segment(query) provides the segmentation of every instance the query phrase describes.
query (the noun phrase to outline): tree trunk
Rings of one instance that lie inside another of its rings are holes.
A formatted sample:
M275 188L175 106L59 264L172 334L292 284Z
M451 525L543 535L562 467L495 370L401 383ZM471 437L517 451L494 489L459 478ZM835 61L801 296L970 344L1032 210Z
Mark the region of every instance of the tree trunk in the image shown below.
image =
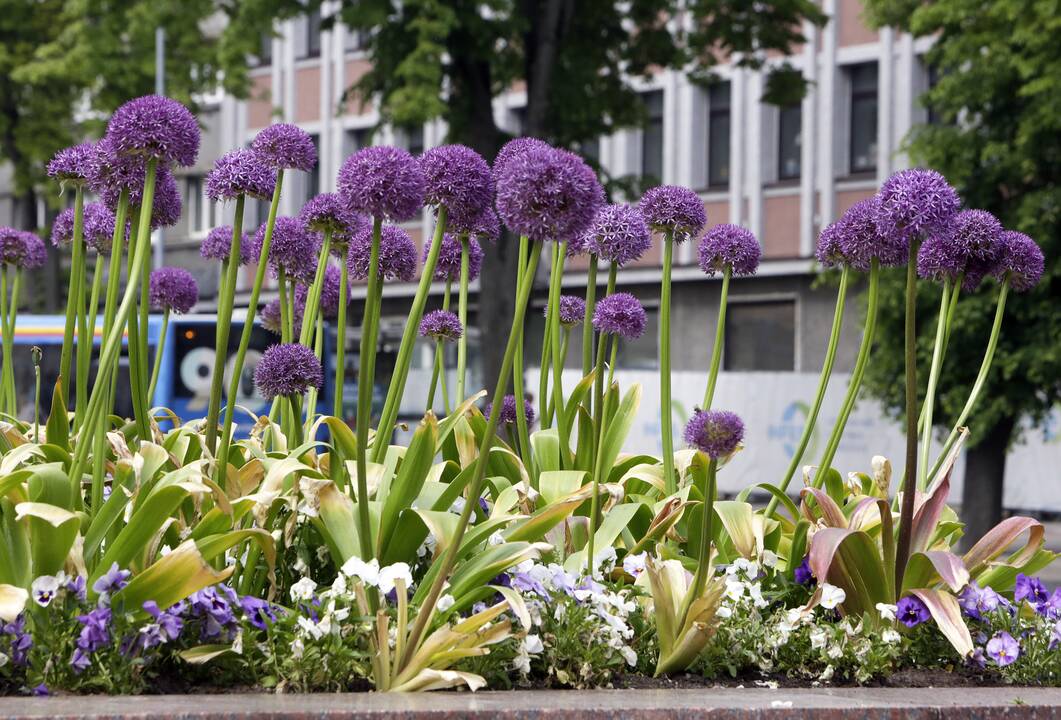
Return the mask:
M965 533L962 539L963 549L970 547L1002 519L1005 463L1008 446L1015 423L1014 417L1007 417L1000 420L983 438L978 444L970 448L967 453L961 508L961 517L965 525Z

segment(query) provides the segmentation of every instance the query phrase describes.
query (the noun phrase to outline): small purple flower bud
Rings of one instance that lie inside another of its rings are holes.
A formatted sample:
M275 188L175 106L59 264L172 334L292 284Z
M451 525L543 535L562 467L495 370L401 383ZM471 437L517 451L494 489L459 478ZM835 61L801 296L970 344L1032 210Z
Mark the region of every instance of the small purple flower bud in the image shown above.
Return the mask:
M150 274L149 283L149 296L152 309L158 311L170 310L175 313L182 314L189 312L198 300L199 294L198 285L193 275L185 269L174 267L164 267L153 270Z
M685 442L691 447L703 452L714 460L725 458L734 452L743 439L744 433L744 425L740 418L733 412L718 410L710 410L706 411L697 409L686 425L683 435Z
M630 293L618 292L605 297L596 304L592 320L592 325L596 331L606 334L613 334L629 340L639 338L644 331L647 319L646 313L640 301Z
M212 229L200 244L200 254L202 258L223 261L227 260L230 254L233 228L227 225L223 225ZM240 252L239 263L242 267L254 261L256 256L254 244L249 234L245 232L240 237Z
M455 342L463 336L463 327L457 315L451 312L443 310L435 310L426 314L421 321L419 327L419 334L423 337L428 337L438 341L449 342Z
M644 217L638 207L628 204L613 204L602 207L598 212L593 223L586 233L586 250L604 260L615 263L621 267L640 258L651 245L651 234Z
M752 232L740 226L729 224L720 224L711 228L700 241L698 251L700 268L708 275L713 275L717 272L722 272L728 265L735 276L749 276L754 274L758 267L761 254L760 245Z
M126 102L115 111L108 124L106 138L117 154L151 157L157 158L162 165L175 164L188 167L195 163L198 153L200 141L200 130L195 118L183 104L166 97L155 95L148 95Z
M255 136L251 146L264 163L277 170L292 169L308 172L313 170L317 161L317 152L311 136L300 128L292 124L278 123L265 128Z
M352 211L366 214L377 219L387 219L397 222L409 221L420 211L424 203L425 179L419 163L405 150L392 147L373 146L362 149L347 158L338 175L338 194Z
M267 349L255 368L254 376L256 388L265 398L270 399L279 396L292 396L301 394L311 387L320 388L323 382L323 373L321 364L312 350L298 343L272 345Z
M407 282L413 280L416 276L417 261L415 244L404 230L396 226L384 226L381 230L379 258L379 274L381 279L389 279ZM369 229L361 233L351 241L347 260L349 275L356 280L364 280L368 278L373 230Z
M672 233L674 241L682 242L699 234L707 220L703 202L695 192L685 187L677 186L661 186L649 189L641 199L638 206L649 226L657 232Z
M239 148L220 156L207 176L207 196L214 201L235 199L242 195L263 200L270 198L275 187L277 176L276 170L269 166L252 150Z

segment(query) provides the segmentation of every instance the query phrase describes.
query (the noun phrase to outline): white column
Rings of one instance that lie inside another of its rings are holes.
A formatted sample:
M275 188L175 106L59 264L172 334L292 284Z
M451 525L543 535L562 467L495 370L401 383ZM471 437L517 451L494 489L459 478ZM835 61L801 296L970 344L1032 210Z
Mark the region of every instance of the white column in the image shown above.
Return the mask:
M889 26L880 29L878 72L878 146L877 169L878 181L883 181L891 172L892 146L892 129L894 110L894 73L893 69L894 51L893 31Z
M758 239L762 237L762 220L763 198L762 175L763 156L762 117L762 105L761 101L763 76L761 71L748 72L748 81L744 101L745 110L748 114L745 144L747 151L746 188L748 200L748 216L746 225Z
M743 219L744 157L745 135L744 88L747 74L745 70L735 67L731 79L731 96L730 100L731 112L729 204L729 223L741 225Z
M803 51L804 60L803 67L804 76L808 83L808 91L802 102L801 113L801 165L800 188L800 255L809 257L813 252L815 241L815 175L817 144L818 63L817 52L818 31L816 25L808 21L803 23L803 30L806 41Z
M333 171L329 179L329 188L334 190L336 186L336 177L345 159L343 155L345 138L345 130L342 123L342 119L346 112L339 113L339 104L345 90L346 76L345 49L347 29L345 25L337 19L333 27L332 38L332 57L333 67L329 114L327 119L332 128L332 141L330 149Z
M282 69L284 62L284 48L285 44L282 29L281 34L273 36L270 72L270 92L271 118L283 109L284 102L284 80Z
M330 149L332 142L332 127L330 122L331 108L331 78L332 72L331 49L334 33L330 30L322 30L321 35L319 74L318 82L319 88L319 152L318 185L322 193L329 189L329 180L335 173L332 163L332 156ZM322 6L321 11L322 15L331 10L331 3L326 2Z
M282 115L284 122L292 123L295 116L295 62L294 21L285 21L283 28L284 42L282 62L283 66L283 94ZM296 193L288 191L281 193L280 212L285 215L293 215L297 209L295 198ZM290 186L285 185L290 191L302 186L303 177L299 177L297 182L292 182ZM287 173L290 180L295 181L294 173Z
M898 58L896 65L896 72L894 93L895 99L895 118L894 137L898 146L902 138L906 136L913 124L914 105L915 101L914 92L914 43L912 35L908 33L900 34ZM896 169L906 168L909 164L909 160L905 153L899 152L894 159L894 164Z
M678 160L676 148L682 146L680 142L680 119L687 114L682 112L681 99L679 95L678 73L673 71L666 71L663 80L663 150L662 181L666 184L674 184L680 182L681 170Z
M822 31L822 42L818 105L819 111L818 126L820 130L818 177L819 201L819 225L823 227L835 218L835 185L834 144L836 140L834 131L836 58L837 29L836 24L837 0L823 0L823 10L829 19Z

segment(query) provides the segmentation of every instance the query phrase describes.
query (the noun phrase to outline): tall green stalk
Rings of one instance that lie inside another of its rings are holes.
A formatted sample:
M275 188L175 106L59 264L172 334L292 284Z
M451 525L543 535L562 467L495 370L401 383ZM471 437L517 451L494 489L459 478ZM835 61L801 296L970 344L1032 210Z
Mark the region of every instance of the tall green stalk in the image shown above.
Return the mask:
M919 244L912 238L910 242L907 262L905 302L905 340L904 345L905 367L905 409L906 433L905 473L902 486L903 497L901 502L899 536L896 554L895 587L901 588L906 565L909 560L912 540L912 525L917 477L917 449L918 445L917 424L916 333L916 288L917 282L916 263ZM930 428L932 423L926 422L926 426Z
M539 421L541 429L548 429L552 427L552 417L549 412L550 383L552 366L551 358L552 334L552 323L554 314L558 313L558 308L553 301L553 281L557 276L556 267L558 252L558 243L552 243L549 249L548 264L550 271L550 283L543 327L540 367L538 400L539 404Z
M305 416L303 435L308 435L316 419L316 411L319 392L318 388L314 387L309 387L306 393ZM315 355L319 361L322 361L323 355L323 347L325 330L324 325L323 314L318 312L316 315L316 329L312 336L313 350Z
M170 310L167 306L164 310L161 325L161 332L156 350L149 384L147 398L154 399L158 378L160 373L161 363L164 354L167 339L170 316Z
M332 231L328 229L323 232L323 239L318 259L317 267L314 278L308 290L300 331L300 337L299 342L304 345L309 346L311 342L319 309L321 294L331 248Z
M337 338L335 354L336 367L335 372L333 394L333 417L343 418L343 408L345 373L345 358L347 326L347 311L349 292L349 283L348 266L345 257L341 261L340 274L340 301L337 319Z
M724 269L723 274L718 317L716 324L716 331L707 385L701 410L707 411L711 409L722 356L727 308L729 286L732 273L732 266L727 264Z
M12 393L13 383L8 380L13 373L13 330L10 324L8 277L8 266L0 263L0 318L3 322L3 335L2 342L3 362L2 375L0 375L0 411L13 416L17 413L15 399Z
M517 336L512 368L514 393L516 410L516 430L519 441L519 453L528 471L532 487L537 490L539 481L537 465L529 440L529 425L524 400L524 349L525 327L516 328ZM521 284L525 281L524 277L528 260L529 247L526 236L521 236L517 264L516 295L520 296ZM545 376L544 359L541 374ZM530 281L533 285L533 276Z
M948 309L951 298L951 282L947 279L944 283L933 349L933 353L925 400L918 423L922 433L921 442L920 475L918 483L919 489L924 490L927 483L927 475L932 435L934 404L936 390L941 368L944 339L946 334Z
M665 234L663 245L663 260L660 315L660 416L662 437L663 471L666 496L673 495L677 489L677 480L675 476L672 423L671 374L671 279L673 260L673 233L669 231Z
M80 315L80 303L83 302L80 291L83 280L84 249L83 234L84 196L83 187L79 184L75 189L74 215L70 278L70 294L68 295L62 348L60 358L61 397L64 407L69 408L69 389L74 379L71 373L72 365L74 331ZM84 398L78 398L75 414L83 414Z
M378 320L380 309L375 301L380 283L379 272L379 260L382 225L380 218L374 218L373 223L367 289L361 331L358 380L356 434L357 442L356 477L357 495L357 517L361 556L366 561L373 556L367 477L368 441L374 381Z
M551 313L549 321L553 377L552 386L552 407L556 415L560 446L560 469L565 469L569 463L569 429L564 421L564 404L562 374L564 365L560 326L560 307L563 271L567 252L567 240L558 243L556 263L550 281L550 295L549 302Z
M593 445L592 454L593 461L595 464L602 435L602 430L604 422L604 401L605 385L604 372L605 352L607 340L607 334L599 332L595 356L595 369L593 404L593 423L596 440ZM605 299L614 293L617 279L618 265L613 261L610 266L606 288Z
M594 333L592 323L595 306L595 302L598 267L598 259L596 254L590 254L585 299L585 309L582 334L582 368L583 378L591 372L594 363L593 346L593 337Z
M444 342L440 339L436 339L433 354L433 368L431 381L429 387L426 410L431 411L434 405L435 392L440 383L443 400L444 414L449 415L450 407L446 384L444 354ZM447 280L444 287L442 309L447 312L450 306L451 288L451 281Z
M599 524L600 505L599 490L605 469L602 465L603 459L603 454L600 450L606 431L607 414L602 410L596 424L592 481L592 489L587 546L587 563L590 576L593 577L595 573L595 537ZM609 375L607 386L610 390L613 370L619 341L619 335L613 335L611 341L611 360L609 366ZM603 396L601 402L601 408L603 401Z
M468 298L470 278L470 241L467 233L462 233L459 237L461 245L461 258L458 295L458 317L464 332L458 340L457 351L457 386L455 402L459 404L466 399L466 383L468 332Z
M715 458L711 458L704 476L704 483L699 488L703 496L703 509L701 525L700 541L697 548L696 567L686 605L688 605L702 594L707 578L707 571L710 564L710 546L714 516L714 504L717 491L717 472L718 462Z
M141 332L146 333L147 327L140 328L139 305L132 308L126 320L127 330L127 351L129 367L129 385L138 437L145 441L150 438L150 423L148 419L148 410L146 396L146 378L142 377L141 370L143 366L140 359L141 344L140 339ZM143 273L133 264L134 253L129 253L127 268L127 286L132 283L138 289L133 301L138 301L140 284ZM137 232L135 241L137 246L136 253L143 245L147 248L146 252L150 253L150 239ZM134 283L134 271L136 275Z
M92 356L94 350L95 328L101 290L103 271L102 256L97 254L94 265L92 282L89 300L80 325L83 329L83 335L79 336L77 344L76 363L76 371L78 392L83 397L87 395Z

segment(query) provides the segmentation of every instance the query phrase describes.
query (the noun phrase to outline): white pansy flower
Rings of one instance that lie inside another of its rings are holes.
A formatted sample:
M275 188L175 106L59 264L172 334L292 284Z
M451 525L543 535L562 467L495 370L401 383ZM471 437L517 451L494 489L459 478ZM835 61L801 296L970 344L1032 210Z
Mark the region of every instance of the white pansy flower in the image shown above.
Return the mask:
M618 650L621 655L629 666L632 667L636 666L637 662L637 654L633 649L623 644Z
M638 577L644 570L646 565L647 552L643 552L636 554L629 554L624 557L623 562L623 568L625 572L634 577Z
M307 601L311 600L318 585L309 577L303 577L291 586L290 593L292 600L296 601Z
M465 505L465 499L458 496L451 505L449 509L451 513L457 514L461 514L463 512Z
M779 558L777 554L771 550L765 549L762 553L760 560L762 565L765 567L772 568L776 567Z
M614 547L609 546L596 553L594 560L597 568L599 572L606 572L613 568L617 559L617 554Z
M843 589L828 583L823 583L821 587L821 592L820 605L826 609L834 609L846 599L846 594Z
M348 591L348 586L346 576L340 572L336 577L331 587L331 594L334 596L341 597L346 595Z
M731 617L733 613L732 609L727 606L722 605L718 608L716 612L716 616L723 619L726 619Z
M31 586L31 594L37 604L43 607L47 607L56 596L61 586L61 577L46 575L38 577L34 580Z
M296 636L293 640L290 645L292 656L296 660L302 657L304 650L304 645L301 638Z
M513 660L513 668L522 675L526 675L530 673L531 668L530 661L530 656L524 652L519 652Z
M884 603L876 603L876 608L883 620L892 621L896 619L897 606L895 605Z
M726 597L735 602L740 600L744 594L745 585L744 582L727 579L726 582L726 589L725 593Z
M539 635L535 634L528 634L523 640L521 644L522 651L528 654L538 654L544 651L544 646Z
M488 539L488 545L493 546L504 544L505 540L500 531L496 531L490 535Z
M756 608L766 608L769 604L763 596L760 583L754 583L748 586L748 594Z
M1 652L0 651L0 668L1 668L8 664L9 660L9 656Z
M883 642L890 644L894 644L900 641L901 637L897 631L893 629L888 629L883 632L881 638Z
M320 626L304 616L299 615L297 619L297 623L299 627L303 632L314 640L319 639L324 636L325 632Z
M835 673L835 669L832 665L828 665L825 669L820 676L820 680L825 681L831 680Z
M342 573L348 577L359 579L365 586L374 586L378 584L380 571L378 561L374 558L367 563L357 556L352 556L343 565L341 569Z
M237 654L242 655L243 651L243 632L241 628L237 633L235 638L232 643L231 647L232 651Z
M399 579L404 581L405 590L408 590L412 585L413 581L410 566L406 563L402 562L398 562L380 569L378 577L378 587L383 594L386 594L395 588L396 583Z
M827 652L827 656L831 659L837 659L843 656L843 651L840 645L834 645L829 648Z
M455 603L455 600L451 594L444 594L437 600L436 609L440 612L445 612L452 608Z
M825 646L827 639L827 635L825 631L819 628L810 633L809 638L813 649L819 649Z

